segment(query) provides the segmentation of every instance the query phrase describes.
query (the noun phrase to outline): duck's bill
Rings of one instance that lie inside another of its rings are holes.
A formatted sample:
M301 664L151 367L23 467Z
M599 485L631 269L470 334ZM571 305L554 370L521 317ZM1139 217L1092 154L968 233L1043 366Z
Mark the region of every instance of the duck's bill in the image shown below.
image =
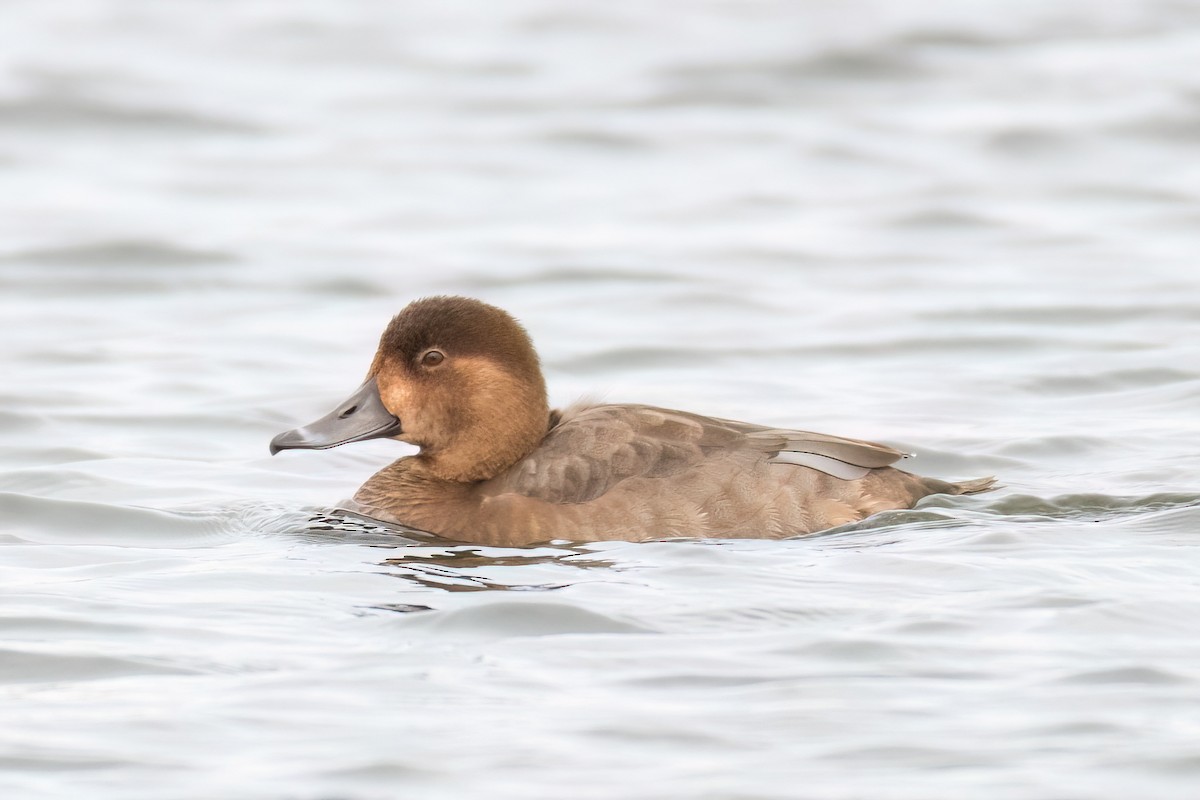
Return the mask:
M270 442L270 451L272 455L286 449L326 449L352 442L395 436L402 432L401 421L388 411L381 400L375 378L370 378L331 413L307 425L279 434Z

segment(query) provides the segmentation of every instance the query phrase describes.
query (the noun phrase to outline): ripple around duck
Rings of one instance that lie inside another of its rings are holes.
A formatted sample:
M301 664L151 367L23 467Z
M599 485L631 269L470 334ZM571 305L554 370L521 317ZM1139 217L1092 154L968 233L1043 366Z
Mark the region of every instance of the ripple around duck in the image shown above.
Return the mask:
M73 618L39 614L26 616L8 615L0 615L0 633L8 642L34 637L39 641L44 641L49 632L55 639L92 636L99 634L108 634L117 636L140 632L140 628L133 625L81 618Z
M491 601L486 603L455 609L405 617L406 628L426 629L433 633L474 638L497 638L578 634L617 633L648 633L646 629L627 621L569 604L540 601Z
M173 547L203 546L211 543L213 537L229 533L228 521L213 513L176 512L129 506L31 496L13 493L0 493L0 518L5 520L6 533L21 542L55 544L92 544Z
M7 649L0 651L0 684L68 682L102 679L132 675L187 674L193 671L158 663L150 663L118 658L91 655L83 656L30 652Z
M870 531L889 530L899 530L907 528L918 528L925 529L962 527L973 523L956 515L951 511L944 512L926 509L904 509L884 511L870 516L862 520L813 534L809 534L796 538L830 537L830 540L821 542L822 546L855 548L865 546L869 543L857 537L843 537L843 535Z
M612 567L615 562L588 556L587 551L564 547L535 547L519 549L462 545L446 547L406 547L402 555L384 560L383 564L389 566L433 566L466 569L480 567L511 566L525 566L543 564L562 564L581 569Z
M555 569L536 569L540 565L545 567L565 563L563 559L547 558L516 564L510 559L468 559L468 564L447 563L444 559L438 562L422 563L411 558L403 558L386 560L382 565L390 569L388 574L420 587L453 594L484 592L548 592L562 589L580 582L574 578L579 574ZM583 568L607 565L597 564L574 564Z
M1200 502L1146 509L1138 513L1125 516L1121 520L1122 525L1127 528L1148 533L1164 533L1180 537L1187 540L1200 542L1193 533L1200 530Z
M6 451L7 460L21 464L28 468L35 468L39 466L62 465L104 459L108 454L98 449L87 449L80 447L14 447ZM12 488L12 473L8 473L4 482L7 488ZM0 429L5 428L2 415L0 415ZM30 427L21 427L22 431L30 431ZM55 481L60 485L66 481Z
M987 507L987 511L1010 517L1030 517L1044 519L1113 517L1132 513L1136 514L1195 507L1200 505L1200 495L1177 493L1158 493L1139 497L1119 496L1099 494L1069 494L1047 499L1031 495L1011 495L994 500Z
M364 516L348 510L337 508L320 508L308 512L292 510L275 516L266 523L267 529L286 533L306 539L325 542L334 540L349 541L375 546L392 547L405 547L445 541L433 535L416 529Z
M820 548L860 549L893 544L906 531L921 530L921 542L928 543L930 531L964 529L973 544L1009 547L1027 542L1030 535L1010 526L1000 530L995 529L995 523L1035 523L1051 521L1075 522L1080 521L1118 523L1148 532L1179 531L1194 516L1200 515L1200 495L1181 493L1158 493L1139 497L1092 494L1072 494L1049 498L1020 494L991 498L987 495L960 497L941 495L931 497L918 508L884 511L857 522L797 538L818 540Z

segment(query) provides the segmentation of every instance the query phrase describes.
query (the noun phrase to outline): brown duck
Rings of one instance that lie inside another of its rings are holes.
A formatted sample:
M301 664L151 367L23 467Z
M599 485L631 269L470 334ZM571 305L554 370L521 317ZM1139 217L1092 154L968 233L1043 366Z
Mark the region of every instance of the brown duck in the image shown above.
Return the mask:
M635 541L673 537L782 538L831 528L884 510L908 508L928 494L972 494L992 488L992 477L955 483L913 475L890 467L906 454L881 444L802 431L781 429L641 405L578 405L562 411L550 410L537 354L526 331L506 311L463 297L431 297L412 302L386 327L364 383L329 416L274 437L270 452L293 448L322 449L386 436L419 446L419 453L397 460L374 475L357 491L352 508L359 513L462 541L499 545L518 545L554 539Z

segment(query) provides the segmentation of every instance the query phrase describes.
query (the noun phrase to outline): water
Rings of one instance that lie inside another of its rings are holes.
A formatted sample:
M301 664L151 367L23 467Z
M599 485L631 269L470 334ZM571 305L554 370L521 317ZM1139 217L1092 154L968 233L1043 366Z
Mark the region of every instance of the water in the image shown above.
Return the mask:
M1200 5L1186 2L750 3L559 4L538 0L477 4L27 2L8 2L0 38L0 519L0 794L7 798L565 798L1193 798L1200 789L1200 489L1195 470L1200 444ZM512 310L534 334L557 405L587 394L884 441L919 454L912 469L947 479L999 475L1003 489L977 498L941 498L825 535L786 541L555 544L524 549L465 547L393 532L330 510L404 447L388 441L267 457L272 435L323 413L360 382L382 325L410 299L429 293L468 293Z

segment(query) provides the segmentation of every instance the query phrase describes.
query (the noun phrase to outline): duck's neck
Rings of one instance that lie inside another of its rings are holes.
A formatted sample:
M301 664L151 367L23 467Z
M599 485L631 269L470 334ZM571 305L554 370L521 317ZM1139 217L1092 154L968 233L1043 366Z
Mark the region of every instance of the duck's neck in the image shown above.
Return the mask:
M479 385L471 389L460 429L447 445L436 449L425 447L417 457L419 468L434 477L458 483L470 483L493 478L530 454L543 440L549 427L550 414L544 383L539 373L536 380L518 379L502 371L482 370L478 379Z

